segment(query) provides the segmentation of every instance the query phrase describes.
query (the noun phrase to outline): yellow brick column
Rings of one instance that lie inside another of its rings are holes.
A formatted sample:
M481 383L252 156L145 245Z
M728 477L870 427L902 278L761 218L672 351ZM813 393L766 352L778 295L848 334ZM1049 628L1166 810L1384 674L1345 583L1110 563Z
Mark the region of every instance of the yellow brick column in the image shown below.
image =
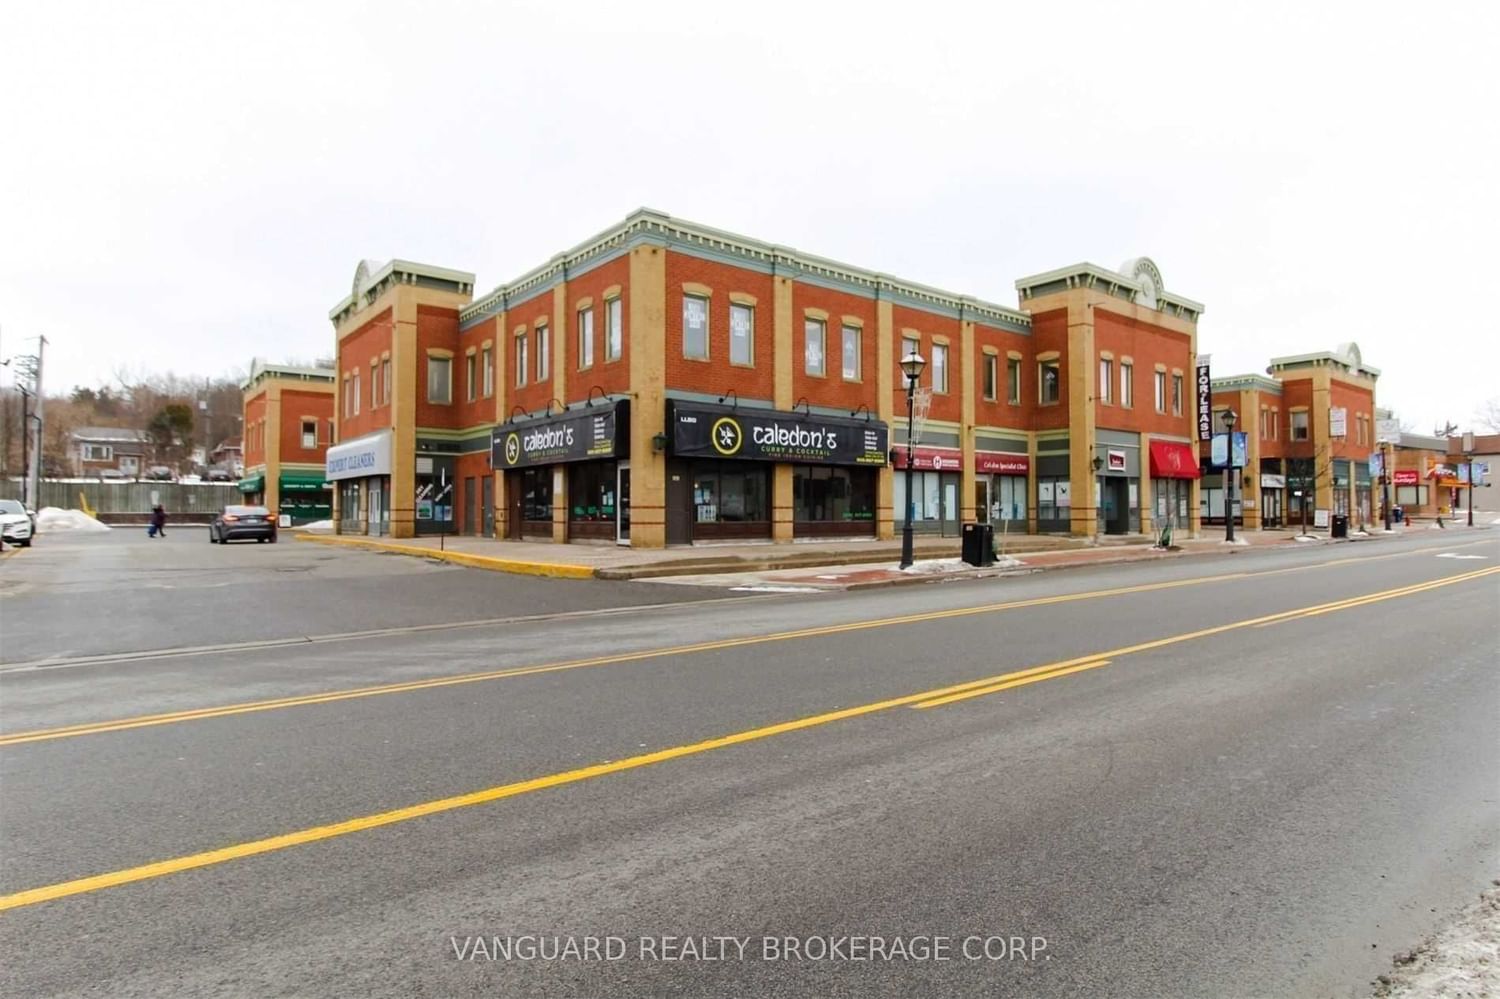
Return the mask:
M1095 383L1095 334L1091 304L1075 299L1069 301L1067 351L1062 360L1068 390L1070 457L1071 520L1070 533L1075 536L1094 536L1099 532L1095 499L1096 474L1092 468L1096 430L1095 408L1093 402Z
M264 505L274 514L279 513L279 477L281 461L281 385L271 378L267 386L266 403L265 478Z
M417 343L417 302L403 287L398 291L393 305L392 356L393 394L391 405L392 445L390 486L391 492L391 513L390 536L394 538L412 538L415 534L415 436L418 358Z
M1309 420L1310 434L1314 458L1315 494L1314 511L1321 509L1329 510L1331 519L1333 507L1333 440L1330 433L1331 380L1329 371L1324 367L1313 371L1312 383L1313 387Z
M876 387L877 397L876 418L889 429L893 419L896 368L898 360L895 356L895 338L892 302L883 298L876 298ZM876 535L879 540L890 540L894 538L894 468L888 462L879 469L877 485L877 512Z
M495 318L495 346L491 355L495 370L495 427L505 422L505 416L510 408L510 381L517 375L504 369L510 358L511 345L507 320L511 317L504 308ZM505 469L492 468L489 473L495 481L495 537L507 537L510 526L510 501L505 494Z
M975 377L975 323L960 314L960 348L959 369L961 401L960 445L961 449L960 524L977 522L975 498L976 477L975 440L976 386Z
M796 340L794 331L793 298L794 280L789 276L778 274L773 277L773 378L774 404L777 409L788 410L793 406L793 368ZM771 493L773 542L790 542L793 538L793 474L791 465L779 463L774 466Z
M567 532L569 507L568 494L568 466L564 464L552 465L553 481L552 525L552 539L554 543L563 544L568 540Z
M630 412L631 514L631 545L636 548L664 548L666 541L666 455L654 449L653 438L665 432L665 319L667 302L664 247L644 245L631 249L629 259L627 350L634 389Z

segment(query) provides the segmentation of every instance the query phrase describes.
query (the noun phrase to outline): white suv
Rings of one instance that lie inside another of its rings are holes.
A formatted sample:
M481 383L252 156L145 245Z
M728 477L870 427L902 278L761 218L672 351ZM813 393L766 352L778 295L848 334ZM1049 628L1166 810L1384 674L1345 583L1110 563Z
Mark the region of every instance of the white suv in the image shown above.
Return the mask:
M19 501L11 500L0 500L0 535L4 542L26 547L31 546L35 530L34 519Z

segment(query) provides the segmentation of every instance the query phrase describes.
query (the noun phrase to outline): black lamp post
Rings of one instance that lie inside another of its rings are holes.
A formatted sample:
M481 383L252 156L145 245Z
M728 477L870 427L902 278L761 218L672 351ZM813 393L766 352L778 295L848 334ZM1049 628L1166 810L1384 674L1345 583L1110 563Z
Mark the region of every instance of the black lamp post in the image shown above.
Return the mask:
M1226 542L1234 542L1233 489L1234 485L1233 462L1233 429L1237 420L1237 414L1231 409L1227 409L1221 415L1221 421L1225 429L1226 443L1226 461L1224 469L1225 506L1226 524Z
M1474 483L1473 466L1474 436L1472 432L1465 432L1462 440L1467 466L1467 487L1468 497L1467 526L1473 527L1473 487Z
M914 450L913 436L914 430L914 408L915 392L919 378L926 364L925 359L914 350L901 360L900 365L907 382L908 421L907 426L907 456L905 474L906 505L900 568L905 569L913 565L914 561L913 527L914 511L913 480Z

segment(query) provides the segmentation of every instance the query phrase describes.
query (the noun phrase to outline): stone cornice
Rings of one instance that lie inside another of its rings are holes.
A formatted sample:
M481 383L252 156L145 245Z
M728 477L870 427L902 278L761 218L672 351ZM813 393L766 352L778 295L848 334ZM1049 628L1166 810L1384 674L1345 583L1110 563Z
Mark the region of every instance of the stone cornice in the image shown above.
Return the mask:
M1015 286L1022 302L1038 295L1081 288L1096 290L1104 294L1134 302L1142 289L1140 282L1130 276L1087 262L1077 264L1018 279ZM1196 322L1206 309L1202 304L1186 297L1158 290L1156 295L1160 311Z
M1030 317L1018 310L843 264L836 261L669 216L643 207L615 226L600 233L507 284L499 286L460 312L460 323L471 322L504 310L509 302L515 301L594 263L644 243L729 258L758 270L832 285L872 298L903 299L914 306L935 308L1022 332L1030 332Z

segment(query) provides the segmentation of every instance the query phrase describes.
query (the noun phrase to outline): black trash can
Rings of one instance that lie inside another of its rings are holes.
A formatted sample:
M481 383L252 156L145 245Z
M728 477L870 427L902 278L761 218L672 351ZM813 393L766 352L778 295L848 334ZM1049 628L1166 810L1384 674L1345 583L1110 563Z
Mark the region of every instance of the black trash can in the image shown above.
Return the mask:
M1349 518L1345 515L1334 514L1332 518L1331 523L1331 538L1348 538Z
M962 526L962 558L965 563L975 566L987 566L993 564L994 553L992 524L970 523Z

